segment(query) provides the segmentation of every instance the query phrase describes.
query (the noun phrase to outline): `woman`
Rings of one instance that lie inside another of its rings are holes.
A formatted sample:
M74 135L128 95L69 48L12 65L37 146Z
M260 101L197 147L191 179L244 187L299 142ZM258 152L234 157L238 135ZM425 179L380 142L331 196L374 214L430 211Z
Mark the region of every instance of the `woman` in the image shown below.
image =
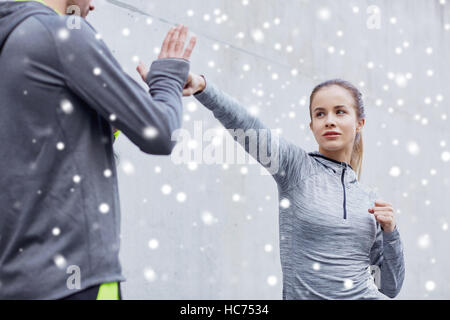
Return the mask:
M222 92L202 76L190 74L183 95L188 96L194 94L196 99L213 112L214 116L228 129L257 130L258 134L248 141L240 139L248 153L253 142L260 149L267 149L268 153L276 155L279 169L272 174L277 184L280 203L279 222L280 250L283 278L283 299L384 299L396 297L402 286L405 272L403 250L398 228L395 223L393 206L385 201L378 200L362 188L359 182L363 152L363 145L361 132L365 122L364 108L361 93L351 83L338 79L322 83L313 90L310 97L310 127L319 146L319 151L309 153L280 137L272 136L269 130L255 117L251 115L237 102ZM370 265L377 265L381 271L380 289L376 286L370 271ZM252 155L268 169L268 163L261 161L260 155ZM275 151L273 144L274 140L278 141ZM261 140L262 131L266 139Z

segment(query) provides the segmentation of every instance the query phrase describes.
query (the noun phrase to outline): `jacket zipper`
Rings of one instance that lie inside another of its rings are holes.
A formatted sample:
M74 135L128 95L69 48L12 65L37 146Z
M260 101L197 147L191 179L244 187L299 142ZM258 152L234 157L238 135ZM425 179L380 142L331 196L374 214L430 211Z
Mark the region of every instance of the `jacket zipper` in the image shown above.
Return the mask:
M341 180L343 188L344 195L343 199L343 203L344 219L348 218L347 217L346 206L346 192L344 180L346 168L346 166L344 166L341 177Z

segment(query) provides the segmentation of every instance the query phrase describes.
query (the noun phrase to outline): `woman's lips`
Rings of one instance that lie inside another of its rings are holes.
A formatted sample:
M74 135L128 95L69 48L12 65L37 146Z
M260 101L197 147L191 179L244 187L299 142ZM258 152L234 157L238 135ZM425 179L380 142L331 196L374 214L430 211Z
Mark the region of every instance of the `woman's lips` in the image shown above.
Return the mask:
M329 135L324 135L325 138L330 139L334 139L339 137L341 135L339 134L327 134Z

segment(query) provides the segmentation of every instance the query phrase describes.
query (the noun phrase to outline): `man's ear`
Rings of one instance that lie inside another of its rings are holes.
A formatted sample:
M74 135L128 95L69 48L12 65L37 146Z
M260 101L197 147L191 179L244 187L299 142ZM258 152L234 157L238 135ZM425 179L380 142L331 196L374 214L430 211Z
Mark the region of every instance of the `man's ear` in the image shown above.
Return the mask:
M309 126L312 132L312 120L309 124Z

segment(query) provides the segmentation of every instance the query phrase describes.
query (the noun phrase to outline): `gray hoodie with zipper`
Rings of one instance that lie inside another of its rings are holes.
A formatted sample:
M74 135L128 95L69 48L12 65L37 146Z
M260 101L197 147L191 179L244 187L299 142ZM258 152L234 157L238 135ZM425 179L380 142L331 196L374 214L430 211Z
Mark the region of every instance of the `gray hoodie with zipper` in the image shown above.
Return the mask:
M68 17L60 17L51 9L37 2L1 2L0 7L0 136L2 141L0 151L0 299L51 299L64 297L91 286L111 281L124 281L118 256L120 241L120 208L117 178L112 146L113 140L111 125L120 130L146 154L169 155L174 147L170 134L181 126L182 114L181 92L189 71L189 62L181 59L160 59L153 63L147 78L150 91L145 90L125 73L94 29L82 18L80 29L69 29ZM150 139L146 132L158 133Z
M279 219L280 255L283 278L283 299L384 299L396 297L402 287L405 271L403 249L398 226L391 233L383 231L373 215L368 212L377 198L375 194L366 190L358 181L355 173L350 165L330 159L317 152L310 153L278 136L273 136L270 130L235 100L221 91L212 83L208 81L206 88L195 96L204 106L211 110L216 118L228 129L243 129L233 132L234 139L239 141L244 148L271 173L277 184L280 204ZM379 289L376 285L370 271L370 265L379 267L381 278ZM279 163L273 166L274 161ZM251 148L256 144L257 148Z

